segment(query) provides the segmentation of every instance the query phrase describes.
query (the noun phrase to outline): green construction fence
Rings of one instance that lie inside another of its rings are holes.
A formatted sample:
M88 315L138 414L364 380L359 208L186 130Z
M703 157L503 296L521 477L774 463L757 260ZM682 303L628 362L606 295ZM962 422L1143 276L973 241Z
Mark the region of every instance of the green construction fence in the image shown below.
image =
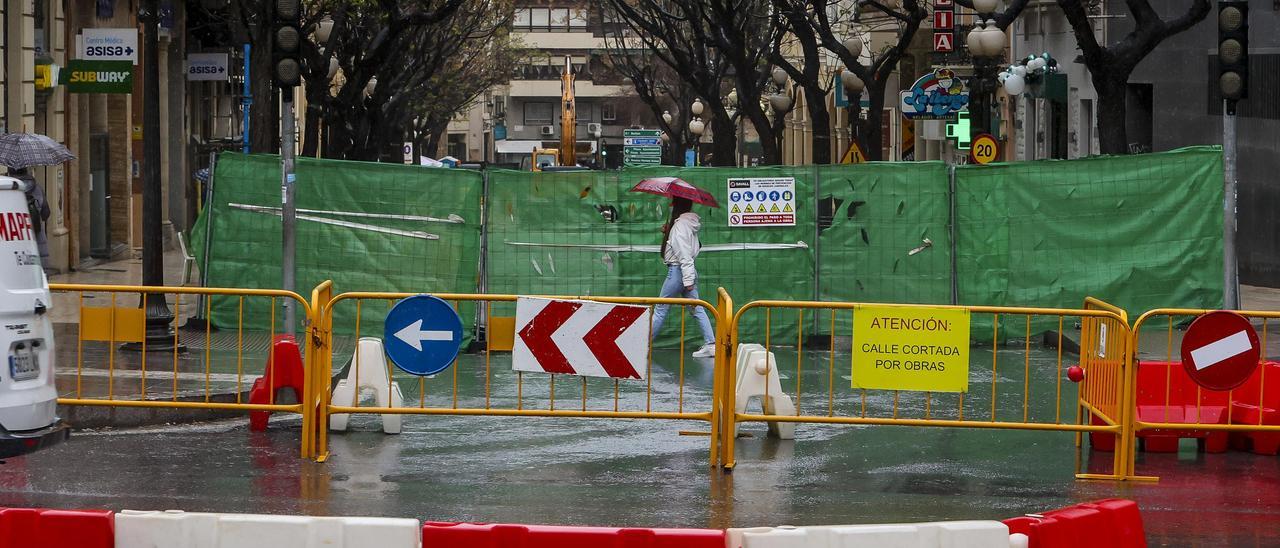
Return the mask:
M657 296L667 270L657 251L669 207L665 198L628 191L638 180L656 176L677 176L710 192L726 204L729 178L794 176L798 208L796 226L730 228L725 209L694 207L701 217L704 252L698 259L700 297L715 304L717 287L724 287L739 305L765 299L1079 308L1085 295L1099 296L1134 312L1164 306L1217 307L1222 304L1222 165L1219 147L1194 147L1149 155L951 167L934 162L739 168L652 168L581 172L472 171L301 158L297 169L298 233L297 277L299 289L333 278L336 291L473 292L578 296ZM217 161L211 205L197 222L192 238L209 286L257 288L280 287L280 217L272 211L280 202L279 159L274 156L225 153ZM770 343L786 345L803 335L831 333L829 318L782 311L768 313ZM764 341L765 312L744 315L740 339ZM384 310L361 310L362 334L378 334ZM213 299L214 323L234 321L232 301ZM335 313L335 330L353 332L355 310L348 307ZM680 316L674 310L658 344L673 345ZM484 315L463 305L464 323L482 325ZM691 318L686 318L686 343L695 344L701 339ZM990 340L989 326L975 321L974 339ZM849 334L850 317L838 316L834 334ZM203 261L206 222L212 226L209 260ZM514 316L512 305L494 305L493 316Z

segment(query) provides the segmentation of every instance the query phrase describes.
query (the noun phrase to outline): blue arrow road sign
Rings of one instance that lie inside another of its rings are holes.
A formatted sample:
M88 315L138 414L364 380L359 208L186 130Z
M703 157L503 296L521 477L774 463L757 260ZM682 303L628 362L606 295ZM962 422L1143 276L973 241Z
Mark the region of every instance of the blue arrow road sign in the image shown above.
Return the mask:
M416 295L398 301L387 314L384 326L384 345L387 355L396 366L407 373L420 376L434 375L448 368L457 357L462 340L462 322L456 311L445 300L429 295Z

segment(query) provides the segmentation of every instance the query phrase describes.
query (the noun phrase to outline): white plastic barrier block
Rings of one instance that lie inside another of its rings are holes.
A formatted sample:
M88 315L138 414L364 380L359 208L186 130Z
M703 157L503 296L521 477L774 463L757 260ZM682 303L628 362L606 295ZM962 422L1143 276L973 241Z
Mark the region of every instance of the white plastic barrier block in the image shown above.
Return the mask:
M391 383L382 340L374 337L362 337L358 342L347 378L340 381L333 391L332 400L334 405L351 407L356 406L363 391L372 391L374 395L373 407L385 406L401 407L403 400L399 385ZM398 435L401 431L402 416L398 414L381 414L384 433ZM330 418L330 429L340 431L346 431L350 414L332 414Z
M115 515L115 548L332 548L376 546L380 548L418 548L422 540L419 521L412 519L349 517L322 517L200 513L190 513L178 511L150 512L126 510Z
M737 413L745 413L751 398L761 397L763 415L795 415L796 409L791 399L782 389L774 355L759 344L739 344L736 355L737 382L735 396ZM769 435L788 440L794 439L795 423L787 422L767 422ZM735 436L737 435L735 422Z
M957 521L913 524L892 524L728 529L726 537L727 548L1010 548L1012 544L1007 526L997 521Z

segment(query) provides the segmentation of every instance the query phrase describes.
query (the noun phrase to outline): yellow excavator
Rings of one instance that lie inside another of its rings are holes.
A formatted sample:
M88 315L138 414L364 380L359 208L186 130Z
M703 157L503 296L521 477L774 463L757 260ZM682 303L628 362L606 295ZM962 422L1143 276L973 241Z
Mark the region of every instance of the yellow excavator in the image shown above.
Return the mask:
M571 57L566 55L562 78L562 103L560 149L547 149L535 148L532 153L531 166L534 172L543 171L543 167L564 167L571 168L577 166L576 149L576 128L575 77L573 73Z

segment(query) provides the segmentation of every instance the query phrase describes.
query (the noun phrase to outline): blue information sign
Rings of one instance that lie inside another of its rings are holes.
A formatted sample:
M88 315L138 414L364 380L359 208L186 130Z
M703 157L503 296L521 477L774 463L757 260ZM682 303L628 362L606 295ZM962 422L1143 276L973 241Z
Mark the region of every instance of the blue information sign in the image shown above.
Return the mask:
M384 326L384 345L387 355L396 366L407 373L421 376L434 375L448 368L457 357L463 337L461 320L454 308L440 298L428 295L416 295L398 301L387 314Z

